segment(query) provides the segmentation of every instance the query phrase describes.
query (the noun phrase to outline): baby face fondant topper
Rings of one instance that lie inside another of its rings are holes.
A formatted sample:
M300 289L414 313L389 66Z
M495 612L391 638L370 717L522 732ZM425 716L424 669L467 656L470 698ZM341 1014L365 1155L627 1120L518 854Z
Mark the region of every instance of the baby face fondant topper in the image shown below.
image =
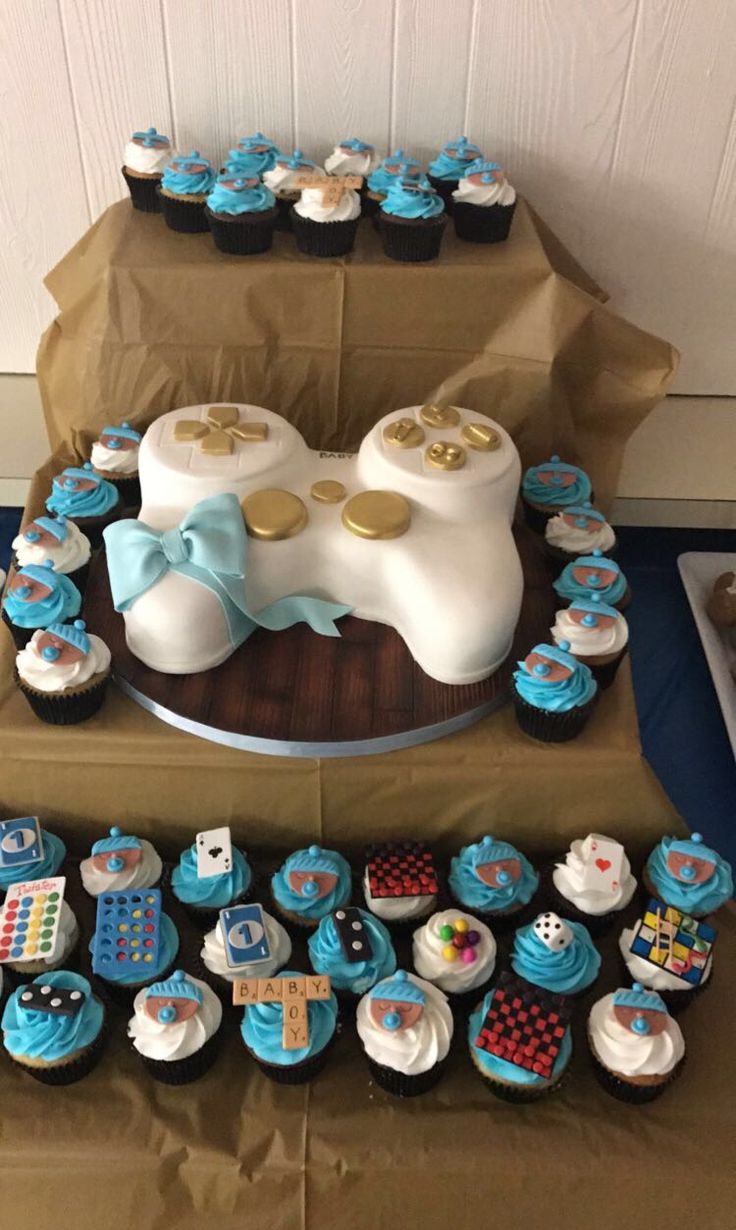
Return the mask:
M655 1036L664 1031L667 1025L668 1017L666 1006L658 994L645 991L641 984L634 983L631 989L621 989L613 995L613 1014L618 1023L635 1035L642 1037Z
M92 850L91 862L98 871L116 873L132 868L141 862L142 855L142 847L137 837L123 835L121 829L117 826L113 826L110 830L110 836L95 843Z
M147 990L144 1005L144 1011L151 1019L163 1025L178 1024L195 1015L202 1001L202 992L186 975L183 970L176 970L169 979L154 984Z
M332 870L329 859L318 846L312 845L308 849L303 868L295 867L289 869L288 876L289 886L294 892L310 901L321 900L335 889L338 877L336 872Z
M684 884L692 885L705 882L711 878L715 871L715 864L709 850L702 845L703 841L701 834L693 833L689 841L676 841L672 843L667 856L667 868L674 877Z
M20 570L14 577L9 590L15 598L25 603L34 603L43 601L51 595L53 589L36 576L31 574L26 570Z
M553 684L561 682L569 678L573 673L572 669L560 661L556 661L535 650L528 654L524 661L525 668L532 677L541 682Z
M370 993L370 1015L376 1025L390 1033L407 1030L416 1024L422 1016L426 999L424 992L409 976L404 970L397 970L392 977L382 980Z
M506 888L520 879L521 875L521 864L518 857L499 857L493 855L497 847L491 836L485 836L481 841L475 865L475 873L481 882L492 888Z

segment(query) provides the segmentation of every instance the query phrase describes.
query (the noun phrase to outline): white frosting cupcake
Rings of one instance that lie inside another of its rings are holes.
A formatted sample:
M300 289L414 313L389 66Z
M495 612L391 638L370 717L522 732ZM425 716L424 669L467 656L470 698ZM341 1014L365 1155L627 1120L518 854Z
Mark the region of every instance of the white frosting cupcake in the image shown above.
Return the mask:
M684 1056L685 1046L681 1031L676 1021L665 1011L658 1014L662 1019L656 1031L639 1033L622 1022L617 1015L615 1002L623 993L617 992L606 995L591 1008L588 1024L588 1034L591 1047L598 1060L611 1072L627 1077L665 1076L672 1071ZM626 994L635 997L635 991Z
M356 1028L367 1055L377 1064L408 1076L414 1076L427 1072L445 1059L449 1051L453 1030L453 1017L447 998L437 987L413 974L397 971L396 975L385 979L360 999L357 1009ZM411 1024L389 1027L381 1019L382 1006L392 1005L402 993L400 985L402 980L418 990L418 996L410 987L408 993L416 997L408 1003L412 1009L421 1001L419 1014Z
M156 132L155 127L144 131L135 133L125 146L123 160L126 168L141 175L162 175L166 164L175 155L168 138Z
M151 1060L169 1062L188 1058L200 1050L219 1029L222 1018L222 1006L217 996L207 984L188 974L184 981L198 990L201 995L201 1000L192 1014L173 1021L156 1020L146 1008L147 999L155 998L157 992L165 987L171 987L171 997L176 1001L176 988L177 974L172 978L139 991L133 1002L134 1014L128 1024L128 1036L132 1039L134 1048L144 1057Z
M91 461L95 470L102 471L106 473L128 476L138 474L138 455L137 450L114 450L97 441L93 444L91 452Z
M454 201L458 204L468 204L484 206L500 205L507 206L514 204L516 197L516 191L506 178L502 177L489 183L477 182L478 178L465 177L460 180L457 187L452 194Z
M491 931L486 925L472 916L455 908L433 914L425 925L413 933L413 960L416 972L448 994L463 994L481 986L490 978L495 967L497 946ZM453 941L454 937L461 937L465 947L457 947Z
M552 878L555 887L562 897L585 915L599 916L625 908L632 898L638 884L631 871L630 863L620 843L612 843L620 852L621 862L618 876L613 882L605 871L601 872L601 884L595 883L597 851L601 842L610 843L612 839L591 832L586 838L573 841L564 862L556 865Z
M616 544L615 532L602 515L587 505L562 511L549 518L545 527L545 539L548 544L573 558L590 553L598 547L604 553L612 550Z
M342 143L335 146L332 153L325 161L325 171L329 174L338 176L354 174L366 177L378 166L380 159L373 146L351 138L350 142Z
M80 863L80 874L84 888L92 897L98 897L101 893L152 887L159 881L162 871L162 861L152 845L148 840L122 834L119 828L113 826L108 837L93 844L92 855Z
M337 202L331 205L323 202L322 190L318 188L308 188L302 190L300 198L293 207L297 214L305 219L322 223L350 221L360 216L361 206L359 194L352 190L345 191Z
M205 935L200 955L208 971L214 975L230 982L249 977L270 977L281 969L288 963L292 949L291 939L283 926L264 910L262 913L265 932L271 955L267 960L254 964L244 964L236 967L228 965L225 946L219 921L215 927Z
M567 641L574 656L583 658L607 656L622 653L628 643L629 636L628 625L624 616L617 612L615 620L611 623L598 618L596 623L589 626L576 617L575 604L571 608L557 611L551 633L552 639L558 645L563 641Z
M42 643L48 639L50 630L40 629L35 632L26 646L16 655L16 668L20 677L30 688L43 693L59 693L79 687L97 675L109 670L111 659L110 651L101 639L93 634L86 634L90 647L88 652L76 660L68 661L63 654L57 660L48 660L43 656Z
M53 561L55 573L67 575L83 567L89 562L91 551L89 540L73 521L65 519L40 518L38 522L29 523L13 540L12 547L21 568L30 565L43 565L48 560ZM54 527L51 533L46 527Z

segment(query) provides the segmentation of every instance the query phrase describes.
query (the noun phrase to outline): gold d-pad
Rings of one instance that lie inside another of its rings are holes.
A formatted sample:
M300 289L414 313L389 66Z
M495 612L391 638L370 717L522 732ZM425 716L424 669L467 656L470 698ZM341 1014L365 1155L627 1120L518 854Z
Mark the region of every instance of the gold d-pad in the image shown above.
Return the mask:
M425 440L425 433L423 429L414 419L407 417L402 417L386 425L383 430L383 438L386 443L398 448L407 449L418 447Z
M466 455L465 450L462 446L446 441L441 440L430 445L425 452L426 462L435 468L445 471L452 471L460 469L465 465Z
M434 428L445 428L457 426L460 422L460 414L457 408L453 406L441 406L433 404L429 404L422 407L420 411L420 417L427 426Z

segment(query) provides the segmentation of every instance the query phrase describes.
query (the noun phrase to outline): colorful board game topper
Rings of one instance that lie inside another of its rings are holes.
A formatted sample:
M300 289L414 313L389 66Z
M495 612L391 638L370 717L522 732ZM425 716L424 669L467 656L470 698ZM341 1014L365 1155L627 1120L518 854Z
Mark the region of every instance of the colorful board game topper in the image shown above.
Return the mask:
M0 867L5 868L19 867L40 861L43 855L43 845L40 825L37 817L23 817L0 821Z
M459 917L450 922L443 924L439 930L439 937L443 942L442 956L445 961L453 963L459 960L465 964L473 964L477 958L476 948L480 941L481 937L479 932L470 928L467 918Z
M702 982L706 967L711 959L713 946L717 937L717 931L706 923L696 920L676 909L652 897L649 902L643 917L637 924L630 946L631 953L684 980L692 986L697 986Z
M283 1012L282 1046L284 1050L294 1050L309 1046L308 1000L328 1000L331 995L331 979L327 976L301 976L287 975L269 978L240 980L233 984L233 1004L247 1006L262 1003L281 1003Z
M331 915L342 953L345 959L350 963L355 963L370 960L373 954L372 944L363 922L361 911L355 907L343 907L335 910Z
M9 886L0 915L0 963L33 961L49 957L56 945L66 880L63 876L20 882Z
M231 968L238 968L244 965L252 965L269 960L271 952L264 921L262 907L256 903L225 908L219 912L219 925L225 948L227 965Z
M590 834L582 844L581 854L584 863L582 875L582 887L601 892L615 891L619 888L624 856L623 846L614 840L598 834Z
M377 984L370 992L370 1015L375 1024L389 1032L399 1032L413 1027L421 1018L426 1000L425 991L402 969Z
M144 1002L144 1012L153 1020L162 1025L177 1024L190 1018L197 1012L203 998L201 989L189 978L183 970L175 970L170 978L152 984L146 991Z
M81 1008L87 997L84 992L35 982L27 985L19 989L18 1002L24 1009L42 1012L52 1015L74 1016Z
M205 421L199 420L178 420L174 427L174 440L178 442L191 443L198 442L200 451L207 456L226 456L233 453L236 441L247 443L257 443L267 440L269 426L265 423L252 421L241 421L238 408L234 406L213 405L208 407Z
M146 976L146 970L155 968L159 957L160 935L161 893L158 888L103 893L98 899L92 963L92 970L96 974L114 979L137 974L143 982Z
M232 847L230 830L228 826L223 826L218 828L198 833L196 837L197 873L198 878L202 879L229 873L232 868Z
M431 852L424 841L395 841L370 847L367 854L367 877L371 898L406 897L437 894L438 889L437 876Z
M486 1015L474 1043L477 1048L547 1079L551 1076L572 1012L572 1005L567 997L541 989L508 972L504 972L499 979Z
M323 205L332 206L338 205L345 191L352 190L360 190L363 183L363 177L358 175L332 176L325 176L304 174L298 177L296 181L296 186L301 189L310 188L321 190Z

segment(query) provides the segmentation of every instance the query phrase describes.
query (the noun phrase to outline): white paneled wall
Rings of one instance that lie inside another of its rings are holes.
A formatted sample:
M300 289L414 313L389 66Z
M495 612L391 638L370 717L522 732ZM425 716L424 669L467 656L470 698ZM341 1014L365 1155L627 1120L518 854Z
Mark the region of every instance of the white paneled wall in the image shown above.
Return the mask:
M677 389L692 393L736 394L736 349L733 324L736 281L736 1L730 0L0 0L0 371L32 371L38 336L54 311L40 278L108 204L125 194L120 172L122 147L132 129L153 124L172 135L178 146L220 158L236 137L260 129L321 159L338 138L356 134L384 150L401 146L427 159L444 140L463 131L505 165L512 179L592 274L612 292L614 305L639 324L670 339L684 351Z

